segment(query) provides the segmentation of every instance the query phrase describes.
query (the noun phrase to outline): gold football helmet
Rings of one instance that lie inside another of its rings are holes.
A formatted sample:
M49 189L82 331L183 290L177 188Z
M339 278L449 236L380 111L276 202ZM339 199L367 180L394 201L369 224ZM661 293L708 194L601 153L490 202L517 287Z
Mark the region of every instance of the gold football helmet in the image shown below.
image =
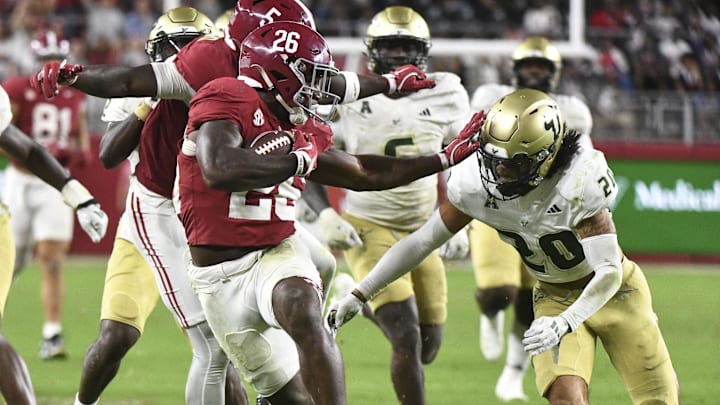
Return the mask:
M480 132L481 144L480 153L482 158L481 177L483 185L490 195L500 200L509 200L525 194L538 185L548 173L561 146L565 132L564 122L556 102L545 93L532 89L519 89L503 97L493 105L489 111L485 122Z
M375 15L368 27L365 42L367 49L369 69L378 74L388 73L398 67L407 64L412 64L423 70L427 68L428 55L431 45L430 32L427 24L423 17L411 8L402 6L392 6L386 8Z
M515 75L513 79L513 85L517 87L527 87L547 92L554 91L559 81L562 67L562 60L559 51L550 41L543 37L531 37L524 40L514 51L512 55L513 68ZM537 62L546 68L546 72L526 76L520 73L520 68L531 62Z
M191 7L179 7L170 10L161 16L154 24L150 32L145 49L146 52L154 62L160 62L179 51L185 44L200 36L217 33L214 24L211 19L204 14Z
M217 17L214 23L215 27L219 34L223 35L227 28L229 24L231 16L233 12L233 9L229 9L224 13Z

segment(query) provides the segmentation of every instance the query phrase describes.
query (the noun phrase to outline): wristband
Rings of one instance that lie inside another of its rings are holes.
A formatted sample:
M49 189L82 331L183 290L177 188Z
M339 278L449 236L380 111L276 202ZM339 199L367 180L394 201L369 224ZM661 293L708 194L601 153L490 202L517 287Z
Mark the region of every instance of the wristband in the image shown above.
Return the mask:
M397 78L393 74L387 73L389 74L384 74L381 76L387 80L388 86L387 94L394 94L397 90Z
M153 108L144 101L141 101L135 109L134 112L138 119L142 121L145 121L152 110Z
M355 289L351 291L352 296L353 295L359 300L363 303L367 303L367 299L359 290Z
M61 191L65 203L74 209L81 208L96 202L94 198L86 188L78 181L70 177L66 182Z
M294 155L295 155L297 160L297 167L295 172L295 176L304 176L307 174L305 173L306 167L306 161L304 157L299 153L296 151L294 151L290 153Z
M442 170L445 170L449 168L450 166L450 164L448 159L446 155L442 152L439 152L436 154L440 161L442 168Z
M345 90L343 98L342 103L349 103L357 100L359 96L360 90L360 84L358 76L355 72L341 71L340 73L345 79Z

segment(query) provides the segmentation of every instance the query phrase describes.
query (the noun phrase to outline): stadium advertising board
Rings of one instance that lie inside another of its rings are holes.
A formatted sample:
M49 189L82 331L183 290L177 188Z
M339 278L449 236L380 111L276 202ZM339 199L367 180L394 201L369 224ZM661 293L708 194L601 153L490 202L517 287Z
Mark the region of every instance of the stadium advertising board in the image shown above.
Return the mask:
M720 161L706 158L667 159L663 154L649 155L632 153L633 157L617 155L611 148L605 152L618 185L619 193L613 207L613 214L622 247L627 253L690 256L720 256L720 239L717 228L720 224Z

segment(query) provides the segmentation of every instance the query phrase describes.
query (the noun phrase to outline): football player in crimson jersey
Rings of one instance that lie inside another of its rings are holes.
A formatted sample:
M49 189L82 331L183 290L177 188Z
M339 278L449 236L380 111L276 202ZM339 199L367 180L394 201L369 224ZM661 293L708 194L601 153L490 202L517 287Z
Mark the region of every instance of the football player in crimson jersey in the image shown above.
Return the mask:
M75 212L82 228L94 242L99 242L106 232L108 219L91 194L78 181L71 178L61 164L43 147L10 123L12 118L11 106L7 93L0 86L0 147L14 159L23 164L27 169L56 190L60 191L62 198ZM0 395L8 404L35 405L36 401L29 373L24 361L2 334L0 328L0 369L2 373L0 380ZM10 230L10 213L6 206L0 203L0 276L0 327L2 323L4 309L12 279L15 256L15 248L12 234Z
M476 283L476 300L481 311L480 324L480 347L485 358L492 361L499 359L503 351L505 309L512 304L514 309L514 321L507 338L507 352L505 366L495 386L495 395L503 401L528 399L523 390L523 378L528 368L530 360L521 343L524 332L532 323L532 289L534 282L531 276L523 270L520 256L511 246L500 239L496 230L478 221L473 221L470 226L469 235L472 260ZM532 88L546 92L555 91L560 77L562 63L559 51L550 41L541 37L530 37L521 42L512 55L514 73L513 86L494 84L485 84L476 89L471 100L471 108L476 111L487 110L501 97L518 88ZM591 147L590 134L592 127L592 119L589 108L579 99L573 96L551 93L552 97L556 100L569 128L582 134L581 141L585 147Z
M649 287L640 267L622 254L609 206L618 193L613 174L601 152L584 146L577 132L566 127L557 102L547 94L533 89L521 89L504 96L492 106L480 133L481 146L475 157L467 159L453 169L448 182L447 199L422 227L393 246L366 277L330 313L328 321L336 327L348 322L362 307L364 301L378 293L384 286L413 268L415 264L475 218L498 230L504 241L512 244L521 256L525 269L536 281L533 292L534 318L521 343L532 356L537 390L552 404L586 404L598 338L621 377L634 404L679 404L678 387L671 360L652 307Z
M410 157L441 150L460 130L469 116L469 97L458 76L447 72L434 72L427 75L437 83L435 88L401 97L377 95L338 107L332 125L334 146L350 153ZM430 364L439 352L444 324L447 318L447 294L445 268L439 253L435 252L410 273L390 285L369 303L374 319L392 345L391 377L398 401L402 404L420 405L425 403L425 393L423 364ZM319 200L311 184L302 197L318 214L323 237L329 247L342 250L353 277L359 280L368 272L385 251L404 235L417 229L431 214L437 203L438 176L429 176L396 188L372 192L347 192L343 204L344 214L340 217L321 194ZM374 16L368 27L365 41L371 71L382 74L408 63L426 70L430 45L430 31L423 17L411 8L392 5ZM465 250L459 249L458 255L467 254L467 238L464 238Z
M308 26L291 22L275 22L258 28L246 37L241 46L239 78L219 78L203 86L191 101L187 130L178 159L178 209L188 239L192 261L189 271L191 282L204 308L209 323L222 347L253 388L274 403L289 403L288 389L301 387L309 403L339 405L346 403L342 359L335 342L323 326L321 281L307 248L295 229L295 202L301 197L305 176L321 183L345 188L369 190L391 188L440 171L459 162L474 151L478 144L470 139L480 127L477 116L443 152L413 158L400 158L372 155L351 155L332 148L331 130L319 120L315 108L320 99L333 106L340 98L330 92L330 78L337 73L325 40ZM278 129L294 131L293 149L289 154L260 156L247 147L256 137ZM272 332L283 329L293 340L279 340ZM263 370L278 370L274 379L258 377ZM273 354L286 353L284 362L275 362ZM299 362L289 361L297 350Z
M58 192L32 174L16 160L6 171L6 189L3 197L13 213L11 224L16 243L16 275L22 270L34 253L42 273L41 284L41 297L44 319L40 357L45 360L66 357L66 352L62 337L61 317L64 291L62 271L73 233L73 214ZM13 114L13 123L23 132L48 149L58 161L66 167L73 162L78 168L90 158L90 142L85 119L85 94L72 88L64 88L53 100L47 100L38 92L31 87L29 76L9 78L2 84L10 97ZM41 63L65 59L69 52L69 43L51 30L38 35L31 43L36 60Z
M150 114L150 119L156 119L164 122L186 116L185 106L171 100L178 99L187 102L202 85L217 77L238 77L238 44L252 29L272 21L295 21L315 28L313 16L301 1L261 0L262 1L238 0L229 21L228 27L223 38L205 37L188 45L181 50L171 64L155 63L134 68L118 66L84 66L55 63L46 65L36 76L35 86L43 91L46 96L51 97L57 92L58 83L71 85L89 94L102 97L151 96L161 100L158 105L171 112L160 117L150 112L151 108L143 107L141 115ZM427 80L424 72L411 65L406 65L384 75L359 76L352 72L345 72L331 78L333 93L341 95L345 103L359 98L383 92L396 94L413 92L434 86L434 82ZM138 180L146 179L145 185L152 191L162 195L170 187L161 185L174 176L174 166L171 161L155 158L148 165L156 164L160 167L138 168ZM166 148L167 154L175 156L177 139L182 136L179 132L175 139L160 141L156 136L147 141ZM325 269L335 260L318 244L314 257L316 263L325 262ZM149 154L155 149L139 148Z
M130 189L109 262L103 295L99 336L87 350L75 404L94 404L120 368L120 361L141 336L148 317L157 303L159 289L164 303L185 330L191 344L193 353L185 391L187 404L247 404L247 396L237 373L231 366L228 370L227 383L224 370L229 364L227 358L219 348L207 325L201 308L188 282L183 255L177 253L187 249L185 238L168 196L154 194L142 187L135 174L139 168L145 169L148 163L145 159L153 159L152 150L136 149L143 132L145 141L174 139L183 130L184 120L173 119L144 121L148 114L143 114L155 105L156 101L137 98L109 99L102 120L109 122L107 131L100 142L100 159L107 168L117 167L127 157L131 165ZM190 7L180 7L168 11L157 20L150 31L146 49L151 60L161 62L176 54L183 46L200 36L212 34L214 30L213 22L205 15ZM166 148L173 150L173 145L145 143L143 148ZM175 102L185 115L185 105L173 100L164 106L172 107ZM174 155L160 156L174 163ZM159 106L164 113L173 109Z

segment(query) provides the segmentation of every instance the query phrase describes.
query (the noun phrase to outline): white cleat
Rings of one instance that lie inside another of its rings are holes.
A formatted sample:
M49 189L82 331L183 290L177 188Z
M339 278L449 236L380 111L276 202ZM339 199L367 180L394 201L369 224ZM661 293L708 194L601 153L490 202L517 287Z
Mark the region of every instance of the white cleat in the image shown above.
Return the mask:
M506 402L511 401L526 401L529 399L523 390L523 379L525 372L514 367L506 366L497 382L495 389L495 395L501 400Z
M505 311L500 311L495 317L490 318L483 314L481 314L480 321L480 349L485 359L489 361L497 361L502 355L504 348L504 321Z

